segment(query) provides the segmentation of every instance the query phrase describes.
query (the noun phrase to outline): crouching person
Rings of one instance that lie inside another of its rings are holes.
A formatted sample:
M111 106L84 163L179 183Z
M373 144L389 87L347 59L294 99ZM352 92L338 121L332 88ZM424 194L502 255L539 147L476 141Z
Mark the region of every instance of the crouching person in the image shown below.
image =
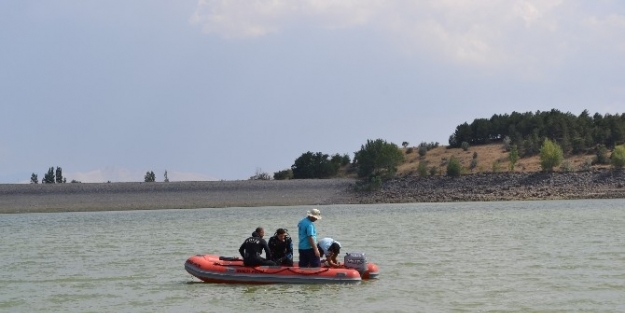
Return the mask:
M293 247L292 240L288 233L286 229L279 228L274 235L270 238L268 243L271 253L272 259L277 265L288 266L293 266Z
M325 256L325 261L326 262L322 261L324 265L332 267L338 267L341 265L337 259L340 253L341 245L338 241L336 241L331 238L324 238L318 241L318 249L323 256Z
M244 265L247 266L268 265L266 266L276 265L275 262L271 261L271 253L268 246L267 242L263 238L264 234L264 230L262 227L258 227L252 234L252 236L246 239L240 247L239 251L244 261ZM262 251L265 250L266 259L261 257Z

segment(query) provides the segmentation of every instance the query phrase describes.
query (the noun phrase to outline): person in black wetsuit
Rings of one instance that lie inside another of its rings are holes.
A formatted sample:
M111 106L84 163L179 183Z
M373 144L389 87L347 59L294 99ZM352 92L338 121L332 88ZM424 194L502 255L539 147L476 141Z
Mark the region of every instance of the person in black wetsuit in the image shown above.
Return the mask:
M275 262L271 261L271 253L268 246L267 242L263 238L264 234L264 230L262 227L258 227L252 234L252 236L246 239L240 247L239 251L244 261L244 266L270 265L276 265ZM267 259L261 257L262 252L264 249Z
M288 233L286 229L279 228L274 235L270 238L268 243L270 251L272 256L272 260L277 263L277 265L289 266L293 266L293 246L291 238Z

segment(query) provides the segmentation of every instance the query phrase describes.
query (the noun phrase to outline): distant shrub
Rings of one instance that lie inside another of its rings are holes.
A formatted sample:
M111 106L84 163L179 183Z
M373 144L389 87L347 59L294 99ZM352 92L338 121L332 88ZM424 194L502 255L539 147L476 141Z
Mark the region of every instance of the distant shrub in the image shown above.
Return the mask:
M580 166L580 170L583 171L590 171L592 167L593 161L591 158L588 158L584 160L584 161Z
M574 169L572 165L568 160L565 160L561 163L560 168L561 172L569 173L574 171Z
M420 161L417 170L419 176L422 177L427 177L428 175L427 162L423 161Z
M448 163L448 159L445 157L441 157L441 166L446 166Z
M438 171L438 167L434 166L430 167L429 171L429 175L432 176L433 176L437 175Z
M505 136L503 140L503 149L507 152L509 152L511 149L511 143L512 141L510 137L509 136Z
M427 147L427 146L420 145L418 148L418 154L422 157L426 155L428 150Z
M406 154L410 154L414 152L414 148L413 147L409 147L408 149L407 147Z
M271 176L268 173L264 172L259 168L256 171L255 175L252 176L248 179L251 180L271 180Z
M449 161L447 165L447 175L451 177L458 177L460 176L462 171L462 167L460 163L456 158L452 156Z
M439 145L439 143L437 142L431 142L429 143L424 143L428 151L438 147Z
M461 144L461 149L462 147L463 151L468 151L469 147L469 143L465 141L464 140Z
M611 162L611 163L614 168L621 169L625 166L625 146L621 145L619 145L614 148L610 158Z
M510 172L514 172L515 166L519 158L519 153L517 147L517 145L512 145L510 149L509 158L509 168Z
M475 171L474 170L478 165L478 159L475 157L471 160L470 167L471 172Z
M602 144L598 144L596 148L596 153L595 164L607 164L611 163L607 155L608 150L607 150L606 146Z
M548 139L545 139L540 149L540 163L543 170L549 172L553 171L553 168L559 166L563 159L563 152L561 147L556 143Z
M285 180L292 179L293 177L293 173L291 169L285 169L285 170L274 172L273 177L276 180Z
M501 164L499 160L495 160L492 164L492 172L495 173L500 172L501 170Z
M381 189L382 185L382 180L380 176L371 176L366 180L362 180L356 183L355 188L356 191L373 191Z

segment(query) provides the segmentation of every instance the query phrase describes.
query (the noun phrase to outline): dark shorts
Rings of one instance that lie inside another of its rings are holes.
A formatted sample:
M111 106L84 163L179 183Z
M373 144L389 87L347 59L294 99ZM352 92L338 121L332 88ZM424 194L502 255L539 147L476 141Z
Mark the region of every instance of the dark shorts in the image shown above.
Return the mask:
M256 266L260 265L265 266L274 266L277 264L273 261L264 259L265 258L259 257L252 257L250 258L244 259L244 265L247 266Z
M300 249L299 252L299 267L321 267L320 258L315 255L314 250L315 249Z

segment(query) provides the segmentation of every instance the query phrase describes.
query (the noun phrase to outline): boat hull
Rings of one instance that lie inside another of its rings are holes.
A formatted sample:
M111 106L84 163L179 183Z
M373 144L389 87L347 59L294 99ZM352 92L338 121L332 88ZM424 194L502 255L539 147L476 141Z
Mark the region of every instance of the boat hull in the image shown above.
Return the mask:
M331 268L327 267L313 268L306 268L279 266L244 266L242 261L234 258L221 258L217 255L196 255L189 258L185 263L185 270L193 276L205 282L222 283L257 284L273 284L278 283L301 284L353 283L357 283L364 279L377 278L378 273L376 264L370 264L369 267L372 271L365 271L362 276L359 272L354 269L344 268Z

